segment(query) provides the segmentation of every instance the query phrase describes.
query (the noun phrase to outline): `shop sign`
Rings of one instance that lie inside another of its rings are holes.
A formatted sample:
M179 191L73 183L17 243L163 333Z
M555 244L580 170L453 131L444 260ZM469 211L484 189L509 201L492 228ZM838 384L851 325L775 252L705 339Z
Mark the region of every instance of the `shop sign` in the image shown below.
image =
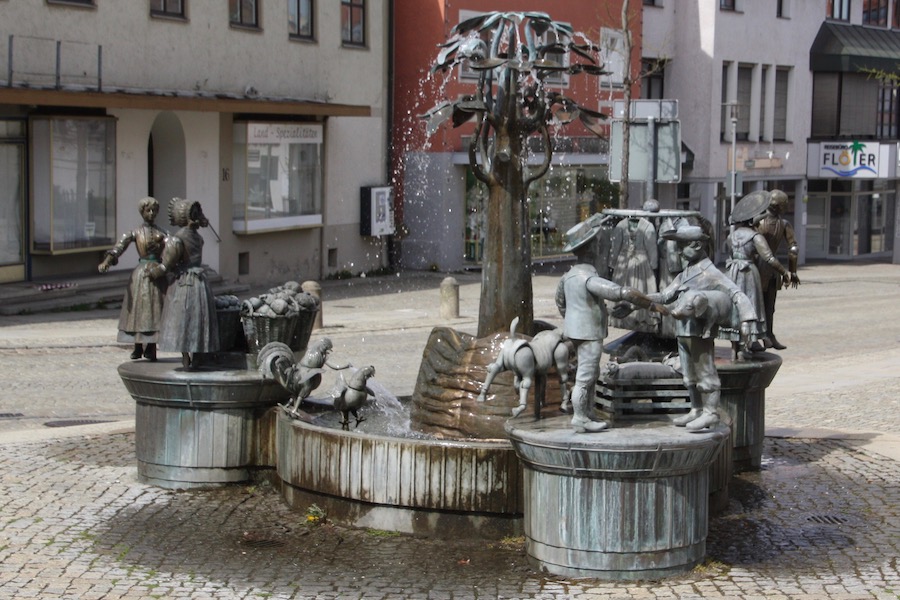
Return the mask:
M318 124L294 123L252 123L248 124L247 144L322 144L322 126Z
M876 142L869 142L853 141L851 142L824 142L820 143L819 164L819 177L828 178L878 178L880 162L880 144Z

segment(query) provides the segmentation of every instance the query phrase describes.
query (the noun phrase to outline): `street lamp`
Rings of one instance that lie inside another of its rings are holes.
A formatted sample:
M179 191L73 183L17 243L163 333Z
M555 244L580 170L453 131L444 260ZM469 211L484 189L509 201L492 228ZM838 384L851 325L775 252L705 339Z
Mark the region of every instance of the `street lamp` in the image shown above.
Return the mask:
M730 204L729 221L731 221L730 215L734 212L737 179L736 158L736 132L737 126L739 105L735 102L725 104L729 107L731 127L731 147L730 193ZM730 226L730 232L733 232L735 228L733 221Z

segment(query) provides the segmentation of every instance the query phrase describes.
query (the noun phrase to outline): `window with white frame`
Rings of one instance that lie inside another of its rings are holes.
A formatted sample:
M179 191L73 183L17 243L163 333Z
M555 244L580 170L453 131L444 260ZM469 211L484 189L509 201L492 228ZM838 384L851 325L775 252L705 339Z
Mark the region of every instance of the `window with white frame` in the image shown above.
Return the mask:
M603 59L603 68L609 74L600 77L601 85L612 87L622 87L628 73L628 58L626 54L624 31L608 28L601 28L601 51Z
M828 19L849 22L850 18L850 0L827 0L826 9L826 16Z
M776 11L776 16L779 18L791 18L791 0L777 0Z
M323 125L316 123L239 122L234 124L233 173L233 229L235 233L249 233L318 225L322 224L323 140Z
M567 47L571 40L566 36L559 36L555 31L549 30L539 37L536 43L538 46L545 45L553 46L555 48L544 53L544 58L552 61L563 67L568 67L570 62L570 55ZM544 78L544 82L551 87L567 87L569 83L569 76L567 72L563 71L551 71ZM562 23L564 26L569 24Z
M107 247L114 242L116 234L116 120L109 117L33 117L31 123L32 251L36 253L63 253Z

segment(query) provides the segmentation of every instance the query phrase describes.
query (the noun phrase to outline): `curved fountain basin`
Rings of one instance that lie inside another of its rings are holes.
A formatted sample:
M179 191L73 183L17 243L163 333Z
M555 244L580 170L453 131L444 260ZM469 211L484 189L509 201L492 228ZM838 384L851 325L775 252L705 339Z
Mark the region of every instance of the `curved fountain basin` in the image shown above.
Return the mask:
M329 519L342 524L444 538L465 537L496 538L522 534L522 470L510 443L505 440L444 440L389 436L340 430L292 418L279 410L276 422L277 472L282 482L282 495L292 507L304 510L314 503L326 510Z
M183 370L179 359L154 362L139 361L121 364L117 370L125 386L136 402L135 430L139 480L169 489L209 488L251 479L251 468L272 465L271 424L265 415L272 407L287 400L289 394L274 381L263 380L255 370L235 368Z
M538 420L512 419L505 428L524 466L526 550L530 561L542 570L556 575L624 580L652 579L686 572L704 559L708 524L710 467L730 438L729 428L721 424L714 430L694 434L663 420L629 425L594 434L574 434L567 417Z

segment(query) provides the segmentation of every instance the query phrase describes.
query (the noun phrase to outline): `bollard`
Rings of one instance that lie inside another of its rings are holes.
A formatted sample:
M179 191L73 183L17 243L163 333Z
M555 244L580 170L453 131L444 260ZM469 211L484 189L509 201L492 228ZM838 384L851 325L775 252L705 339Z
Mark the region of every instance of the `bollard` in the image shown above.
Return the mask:
M447 277L441 282L440 289L441 298L440 311L440 317L443 319L459 318L459 284L455 278L451 277Z
M302 283L301 286L302 291L309 293L319 301L319 309L314 319L312 330L317 330L323 328L323 306L321 294L321 286L318 282L309 280Z

